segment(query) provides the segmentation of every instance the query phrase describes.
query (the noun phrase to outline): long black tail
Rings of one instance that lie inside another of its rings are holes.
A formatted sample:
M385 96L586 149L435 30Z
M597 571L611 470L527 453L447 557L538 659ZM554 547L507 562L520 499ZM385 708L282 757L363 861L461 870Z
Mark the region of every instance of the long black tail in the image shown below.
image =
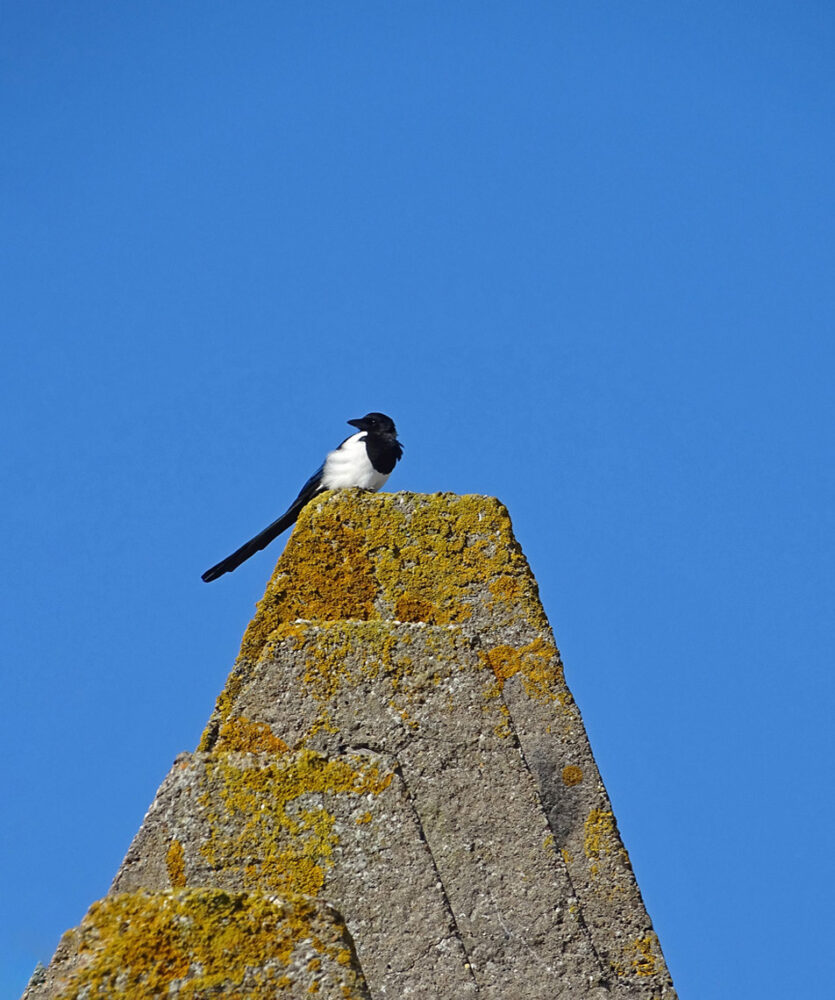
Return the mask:
M223 575L234 570L253 555L267 546L271 541L288 528L295 523L301 510L310 497L300 497L283 515L230 555L202 574L202 581L211 582Z
M220 562L202 574L202 581L211 582L228 572L232 571L257 552L264 548L276 537L294 523L300 511L292 509L275 521L253 538Z
M315 496L322 491L321 481L324 465L309 478L288 510L257 535L223 560L202 574L202 581L211 582L228 572L232 571L257 552L264 548L276 537L297 521L299 514L305 505Z

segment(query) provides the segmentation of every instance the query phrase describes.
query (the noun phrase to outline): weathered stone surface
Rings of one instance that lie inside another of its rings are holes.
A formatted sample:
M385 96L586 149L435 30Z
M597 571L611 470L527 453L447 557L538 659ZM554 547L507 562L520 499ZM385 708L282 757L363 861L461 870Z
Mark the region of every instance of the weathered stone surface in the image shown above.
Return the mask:
M339 915L324 902L300 897L289 899L270 898L259 893L228 893L211 889L193 889L154 893L142 892L113 895L93 905L79 927L66 933L40 982L29 986L23 1000L156 1000L163 996L202 998L213 996L251 1000L272 1000L277 996L307 1000L313 995L330 1000L371 1000L349 936Z
M278 973L284 995L364 995L361 968L372 997L479 996L495 1000L603 1000L608 996L644 1000L675 1000L675 993L621 840L528 565L513 536L507 511L494 498L340 492L315 499L303 512L247 631L238 657L196 753L178 757L131 847L107 900L94 906L80 928L66 936L49 968L26 998L167 995L173 981L182 996L260 997ZM238 933L224 902L235 899L235 913L283 906L271 933L281 946L240 969L232 962L225 979L204 980L214 960L209 943ZM293 906L307 907L308 927L331 919L331 932L309 931L313 950L350 933L357 948L337 950L336 965L355 978L339 982L339 969L309 953L304 920L290 913ZM127 961L114 919L141 952L162 956L176 943L173 980L158 980L167 966ZM141 990L120 994L114 955ZM344 915L344 928L334 913L309 897L324 897ZM128 920L114 918L119 906L131 908Z
M365 747L396 756L452 910L479 989L485 996L538 998L579 997L604 985L611 971L602 966L581 920L563 859L558 855L539 796L510 726L496 677L469 637L458 628L373 622L337 622L325 624L297 623L276 629L244 681L239 675L230 682L213 749L220 750L243 728L267 724L273 736L293 748L310 747L333 754L341 747ZM368 972L364 949L358 944L361 961Z
M394 759L367 751L326 758L310 750L282 754L227 752L180 757L163 783L110 891L161 890L178 885L213 886L227 890L256 889L282 894L301 892L323 896L341 912L350 913L350 928L372 996L427 997L439 990L452 997L475 996L475 983L432 858ZM238 737L255 732L263 744L264 732L250 724L238 727Z
M507 509L494 498L477 496L396 494L372 495L349 492L326 494L304 510L246 633L235 667L204 737L204 746L214 738L228 695L255 665L266 641L278 626L299 620L353 619L386 622L394 620L452 626L474 639L496 674L513 729L538 787L557 847L565 863L600 960L638 997L675 997L671 980L633 873L577 707L566 684L558 650L540 602L536 582L513 534Z
M323 494L309 504L302 512L243 639L239 661L254 662L276 626L297 620L381 620L459 626L472 636L502 630L502 642L520 645L540 636L549 628L529 566L513 534L506 508L495 498L446 494L371 494L349 490Z

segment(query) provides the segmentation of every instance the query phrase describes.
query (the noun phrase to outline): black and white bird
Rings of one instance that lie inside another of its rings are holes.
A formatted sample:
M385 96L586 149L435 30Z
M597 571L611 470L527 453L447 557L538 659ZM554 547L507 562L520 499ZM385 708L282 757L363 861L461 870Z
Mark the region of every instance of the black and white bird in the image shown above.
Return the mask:
M403 448L398 440L394 422L387 415L372 411L361 418L346 421L359 430L327 455L322 465L305 484L296 499L284 514L249 541L223 560L202 574L202 581L210 582L235 569L254 554L268 545L271 541L295 522L304 506L316 495L326 490L355 487L376 492L384 485L402 454Z

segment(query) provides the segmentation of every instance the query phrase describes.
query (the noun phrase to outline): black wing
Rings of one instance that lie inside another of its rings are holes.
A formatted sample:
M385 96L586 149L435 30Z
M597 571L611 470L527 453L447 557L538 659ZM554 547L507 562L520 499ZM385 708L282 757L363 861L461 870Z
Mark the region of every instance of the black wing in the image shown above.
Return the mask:
M228 572L232 571L257 552L266 547L271 541L294 523L304 506L317 494L322 492L321 482L324 465L308 480L293 503L287 511L258 534L226 558L202 574L202 581L211 582Z

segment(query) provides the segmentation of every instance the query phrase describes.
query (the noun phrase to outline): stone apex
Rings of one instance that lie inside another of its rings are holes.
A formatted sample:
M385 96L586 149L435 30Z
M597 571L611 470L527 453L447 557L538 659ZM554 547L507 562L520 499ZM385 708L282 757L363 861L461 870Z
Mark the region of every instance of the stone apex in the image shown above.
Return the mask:
M372 494L355 489L325 492L305 506L245 634L240 656L251 661L257 658L265 640L278 625L294 621L377 620L459 626L470 634L501 628L512 630L527 642L548 629L535 580L514 534L507 508L495 497L477 495L397 493Z

